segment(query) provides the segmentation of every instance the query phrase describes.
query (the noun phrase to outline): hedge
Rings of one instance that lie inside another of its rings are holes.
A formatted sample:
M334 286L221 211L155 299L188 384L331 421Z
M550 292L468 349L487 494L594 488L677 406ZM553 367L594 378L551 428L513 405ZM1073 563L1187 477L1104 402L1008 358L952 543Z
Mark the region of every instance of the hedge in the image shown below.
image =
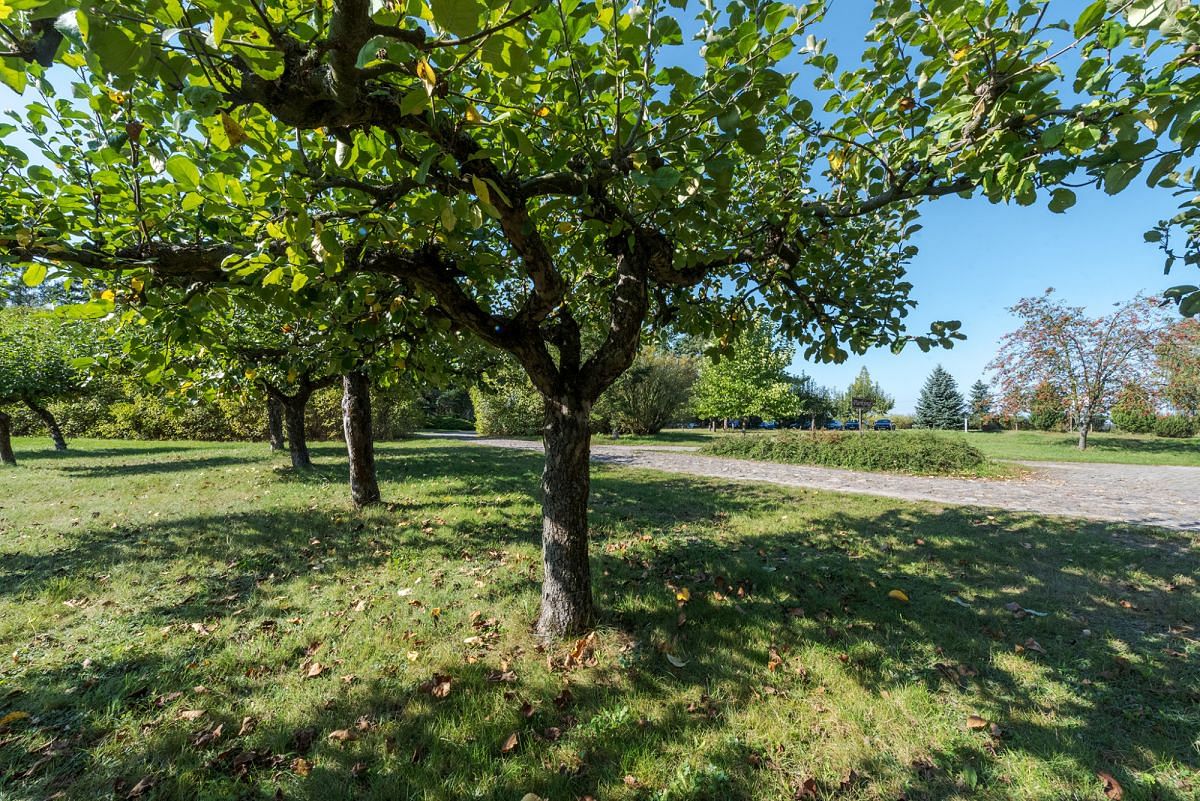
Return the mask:
M732 434L716 437L700 450L705 454L786 463L811 464L857 470L897 472L928 475L966 473L984 465L986 460L982 452L959 438L940 436L924 432L875 432L855 433L783 431L770 434Z

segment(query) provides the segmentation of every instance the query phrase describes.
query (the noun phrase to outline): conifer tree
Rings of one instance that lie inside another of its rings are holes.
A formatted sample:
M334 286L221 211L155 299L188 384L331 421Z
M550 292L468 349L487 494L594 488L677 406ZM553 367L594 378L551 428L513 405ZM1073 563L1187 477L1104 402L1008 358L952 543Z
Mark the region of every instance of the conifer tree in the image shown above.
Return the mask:
M930 374L923 388L916 407L916 423L923 428L945 429L955 428L961 425L965 403L953 377L939 365Z
M968 406L971 415L976 418L978 424L982 426L985 417L991 414L993 405L993 398L988 384L980 379L973 384L970 390Z

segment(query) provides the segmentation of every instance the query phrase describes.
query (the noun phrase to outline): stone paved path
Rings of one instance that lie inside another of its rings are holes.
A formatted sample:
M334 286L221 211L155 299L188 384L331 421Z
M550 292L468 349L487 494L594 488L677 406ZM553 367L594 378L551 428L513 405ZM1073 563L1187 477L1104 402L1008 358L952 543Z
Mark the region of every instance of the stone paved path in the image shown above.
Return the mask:
M685 446L643 446L593 445L592 458L596 462L715 478L869 494L903 499L985 507L1008 510L1200 531L1200 467L1160 466L1091 463L1021 462L1034 471L1020 480L990 480L897 475L704 456ZM486 446L541 450L540 441L480 438L467 434L454 437Z

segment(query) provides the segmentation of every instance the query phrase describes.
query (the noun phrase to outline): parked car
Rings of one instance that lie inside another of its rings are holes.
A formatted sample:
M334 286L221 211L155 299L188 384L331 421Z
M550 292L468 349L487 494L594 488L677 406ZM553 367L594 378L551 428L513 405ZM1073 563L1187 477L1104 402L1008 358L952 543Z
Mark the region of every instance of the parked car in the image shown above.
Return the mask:
M884 430L892 431L895 428L891 420L886 418L877 419L873 424L873 429L877 431Z
M779 426L777 422L773 421L765 421L760 424L760 429L772 430L777 429Z
M827 430L842 430L843 428L842 423L835 419L831 419L824 424L824 428Z
M859 424L857 420L847 420L843 426L843 430L855 431L859 430Z

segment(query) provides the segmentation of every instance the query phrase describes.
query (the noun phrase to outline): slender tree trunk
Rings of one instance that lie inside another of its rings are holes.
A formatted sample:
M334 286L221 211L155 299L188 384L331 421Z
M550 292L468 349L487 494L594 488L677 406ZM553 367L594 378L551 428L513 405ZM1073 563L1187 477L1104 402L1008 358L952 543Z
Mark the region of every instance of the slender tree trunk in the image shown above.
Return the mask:
M26 399L25 404L32 411L44 422L54 443L55 449L59 451L65 451L68 447L57 421L52 413L46 408L38 405L32 400Z
M343 387L344 391L342 405L345 436L349 459L349 474L351 497L357 508L378 503L381 499L376 473L373 446L373 435L369 380L365 373L355 371L343 375Z
M284 413L282 404L276 398L268 398L268 431L270 448L272 452L281 451L284 447L283 421Z
M297 469L307 469L312 468L312 461L307 447L305 429L305 412L309 396L305 394L298 394L292 398L282 403L284 414L284 420L292 466Z
M549 398L545 401L543 497L543 552L544 574L540 613L537 625L537 633L543 637L557 637L579 632L589 627L595 619L590 579L587 510L590 487L590 404L573 399Z
M6 413L0 411L0 464L11 465L16 465L16 460L15 455L12 449L11 438L11 417Z
M1091 420L1090 407L1079 416L1078 423L1078 429L1079 437L1077 446L1079 450L1086 450L1088 436L1090 432Z

